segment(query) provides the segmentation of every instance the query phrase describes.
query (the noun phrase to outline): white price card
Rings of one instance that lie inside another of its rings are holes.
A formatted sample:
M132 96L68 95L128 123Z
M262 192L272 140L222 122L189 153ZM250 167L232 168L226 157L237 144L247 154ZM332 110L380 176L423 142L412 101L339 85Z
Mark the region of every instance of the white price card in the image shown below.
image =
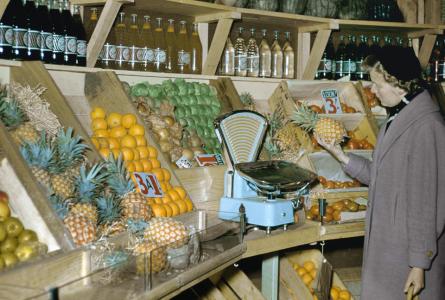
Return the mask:
M180 168L192 168L192 164L186 157L182 156L181 158L176 161L176 165Z
M339 114L343 113L342 111L341 104L339 99L337 90L335 89L330 89L328 90L323 90L321 91L321 95L324 100L325 106L325 110L327 114Z
M198 163L200 167L206 166L223 165L224 163L224 161L221 154L198 154L200 155L196 155L195 158Z
M150 173L136 172L132 172L135 177L139 187L140 191L144 196L149 197L163 197L164 195L159 182L155 174Z

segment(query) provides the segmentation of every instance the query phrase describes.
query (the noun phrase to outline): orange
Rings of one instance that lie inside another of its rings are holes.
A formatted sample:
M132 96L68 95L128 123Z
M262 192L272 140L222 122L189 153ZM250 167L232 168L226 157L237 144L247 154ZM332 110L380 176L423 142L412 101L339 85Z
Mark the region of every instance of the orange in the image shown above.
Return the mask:
M332 300L338 300L339 298L339 291L336 287L332 287L330 291L330 296Z
M339 298L337 299L342 300L349 300L351 299L351 295L349 291L345 290L343 290L339 292Z
M120 144L117 138L110 137L108 138L109 148L112 149L118 149L120 148Z
M303 266L306 270L308 272L313 271L311 270L315 269L315 264L311 261L305 261L303 265Z
M169 190L168 190L167 194L168 192L168 194L172 199L174 201L182 200L179 194L173 189Z
M172 202L172 201L171 197L167 194L164 194L164 197L162 197L162 200L164 204L171 202Z
M111 153L112 152L114 158L117 159L118 159L121 153L119 149L111 149Z
M152 169L152 165L150 161L151 160L149 160L145 158L144 159L140 159L141 164L142 162L144 172L150 172Z
M128 172L134 172L135 170L135 165L133 161L126 161L125 166L126 164L126 168Z
M107 159L109 157L110 153L110 149L106 148L101 148L100 147L99 152L104 159Z
M104 137L102 138L108 137L108 131L105 129L99 129L94 131L93 132L93 136L96 137Z
M297 270L296 269L297 273L300 277L303 277L307 272L305 268L301 267L300 266Z
M97 138L97 140L99 144L99 148L109 148L109 144L107 138Z
M166 217L167 215L167 211L163 205L159 204L151 204L151 208L153 213L155 217Z
M166 189L167 191L172 190L173 187L171 186L170 182L165 182Z
M171 177L171 173L166 169L165 168L161 168L162 171L164 176L164 181L168 182L169 180L170 182Z
M142 163L138 160L134 160L136 161L133 161L135 167L135 171L138 172L143 172L144 170Z
M125 136L121 138L120 142L122 147L135 148L137 146L136 141L136 140L133 136L129 135L125 135Z
M178 205L180 212L180 214L186 213L188 210L188 208L186 202L183 200L179 200L174 202Z
M95 106L90 113L90 116L92 120L96 119L97 118L105 118L106 114L103 108Z
M173 214L173 209L167 204L163 204L164 209L165 208L167 213L167 217L171 217Z
M310 275L311 274L307 274L307 273L303 275L302 279L305 285L308 286L310 285L313 279Z
M121 126L116 126L110 130L110 134L109 134L111 137L119 139L123 137L127 134L127 132L125 128Z
M184 199L187 195L187 194L184 188L180 186L176 186L175 185L174 190L180 195L181 199Z
M133 124L129 129L129 134L133 136L144 135L145 133L145 129L142 125L138 124Z
M96 149L99 149L100 147L99 143L97 139L98 138L91 138L91 141Z
M155 159L153 159L151 158L150 160L154 169L156 168L160 168L161 166L159 160Z
M158 168L153 168L151 172L152 173L156 176L159 182L165 181L164 180L164 172L163 174L162 169Z
M147 158L149 158L149 149L148 151L147 147L143 146L137 146L136 149L137 149L139 153L139 157L142 159Z
M140 158L139 152L135 149L133 147L132 150L134 154L134 160L139 160Z
M192 201L188 198L187 197L184 201L186 202L187 208L188 211L192 211L193 209L193 205Z
M173 216L179 215L180 211L179 206L174 202L168 202L166 205L170 206L172 209L173 210L172 215Z
M133 114L124 114L122 118L122 125L123 127L128 129L129 128L136 124L137 120L135 115Z
M94 132L94 130L103 129L107 129L108 125L107 126L107 121L103 118L96 118L92 120L91 127Z
M317 271L318 270L314 269L309 272L309 273L312 277L313 278L315 279L317 275Z
M118 113L114 112L113 112L109 114L107 118L107 123L110 128L113 128L121 125L122 123L122 115Z
M158 153L157 149L152 146L147 146L147 148L149 152L149 157L155 159L157 158Z
M164 182L160 182L160 186L162 191L165 193L169 190L168 189L167 184L163 181Z
M156 197L155 199L154 197L154 202L157 204L163 204L162 198L160 197Z
M124 148L121 149L121 152L123 156L124 161L129 161L134 159L134 153L132 149L124 147Z
M138 135L134 136L135 140L136 138L137 146L146 146L147 144L147 142L144 135Z

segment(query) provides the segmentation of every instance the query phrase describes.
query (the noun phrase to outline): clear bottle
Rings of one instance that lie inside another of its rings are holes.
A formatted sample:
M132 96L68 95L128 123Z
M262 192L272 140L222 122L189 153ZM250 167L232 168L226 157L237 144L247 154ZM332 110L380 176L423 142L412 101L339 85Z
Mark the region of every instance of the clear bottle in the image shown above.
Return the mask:
M74 22L73 16L70 11L70 4L68 0L61 0L61 4L63 4L62 16L64 23L63 31L64 33L64 64L69 65L76 65L77 49L77 35L75 31Z
M332 35L329 39L325 49L322 55L319 66L316 73L315 78L320 80L325 79L332 79L335 72L334 65L335 67L335 62L334 58L335 52L333 43L332 39Z
M262 39L260 43L259 50L259 57L260 55L259 64L259 77L261 77L266 78L271 77L271 50L267 40L267 30L263 28L262 33Z
M96 8L91 8L90 11L90 17L87 24L86 28L87 40L88 41L90 40L98 21L98 9Z
M129 49L129 53L128 70L141 70L140 62L143 61L142 48L141 42L139 38L139 29L138 25L137 14L131 14L131 19L130 24L128 30Z
M154 31L154 61L153 65L154 67L154 71L159 72L163 72L165 71L166 59L167 54L166 53L166 43L164 35L164 31L162 25L162 18L156 18L156 27Z
M175 27L173 18L168 20L168 24L167 31L165 36L166 46L166 54L167 54L166 58L166 62L165 71L171 73L176 72L177 59L176 40L177 38L175 32Z
M78 5L74 5L73 8L73 17L75 29L75 32L77 36L77 47L76 65L81 66L86 66L86 54L87 50L86 33L84 28L83 25L80 13L80 8Z
M193 28L191 36L191 54L190 65L191 73L194 74L201 74L202 72L202 46L199 35L198 28L198 23L193 23Z
M154 45L154 41L153 34L151 26L151 21L150 16L146 15L144 17L144 22L141 30L140 39L142 41L143 51L143 59L141 65L141 70L146 71L152 71L153 69L154 53L153 49Z
M25 27L27 31L24 34L23 40L26 48L26 52L25 59L30 60L38 60L40 55L40 50L37 43L38 38L40 34L40 29L38 25L39 20L38 19L38 14L36 6L34 0L26 0L24 9L25 23Z
M234 47L235 51L235 76L241 76L245 77L247 74L247 50L244 38L242 36L243 32L243 28L239 27L238 35L236 39Z
M259 48L256 41L255 34L255 29L251 27L250 33L251 33L247 46L247 76L250 77L258 77L259 75Z
M115 69L126 69L130 57L128 34L127 28L125 20L125 12L119 12L118 22L115 27L116 45L116 50Z
M38 0L38 18L41 20L40 25L40 34L37 42L39 47L40 51L39 59L44 62L49 63L51 62L52 50L52 29L51 25L52 25L50 17L49 10L46 0Z
M113 69L115 68L115 64L117 53L116 43L115 38L116 37L115 32L115 26L113 26L110 31L108 35L99 58L98 65L106 69Z
M294 66L295 68L294 54L295 56L294 51L292 47L291 42L290 32L285 32L285 36L286 40L284 45L283 46L283 77L288 79L292 79L295 77Z
M224 51L222 60L221 65L221 69L220 73L221 75L230 76L234 76L235 74L235 50L231 40L230 37L228 37Z
M272 57L271 62L272 60L271 69L271 76L274 78L282 78L283 76L283 52L279 42L279 31L274 31L274 40L272 46L271 53L272 51Z
M182 20L180 23L180 27L177 38L177 72L181 73L186 74L190 73L191 50L189 39L187 31L187 22Z

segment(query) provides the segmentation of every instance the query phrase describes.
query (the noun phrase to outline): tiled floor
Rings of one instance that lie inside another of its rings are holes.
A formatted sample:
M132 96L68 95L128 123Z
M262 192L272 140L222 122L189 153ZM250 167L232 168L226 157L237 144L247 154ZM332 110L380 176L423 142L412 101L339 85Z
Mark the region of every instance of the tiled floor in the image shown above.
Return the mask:
M335 271L339 276L348 289L352 294L356 300L360 300L361 280L361 267L354 267L352 268L339 268L335 269Z

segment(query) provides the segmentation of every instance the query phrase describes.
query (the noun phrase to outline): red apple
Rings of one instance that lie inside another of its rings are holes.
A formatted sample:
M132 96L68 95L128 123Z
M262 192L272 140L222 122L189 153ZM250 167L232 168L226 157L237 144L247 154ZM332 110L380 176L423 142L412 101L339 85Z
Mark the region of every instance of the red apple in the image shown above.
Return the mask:
M9 198L6 192L2 191L0 191L0 201L6 202L7 203L9 202Z

